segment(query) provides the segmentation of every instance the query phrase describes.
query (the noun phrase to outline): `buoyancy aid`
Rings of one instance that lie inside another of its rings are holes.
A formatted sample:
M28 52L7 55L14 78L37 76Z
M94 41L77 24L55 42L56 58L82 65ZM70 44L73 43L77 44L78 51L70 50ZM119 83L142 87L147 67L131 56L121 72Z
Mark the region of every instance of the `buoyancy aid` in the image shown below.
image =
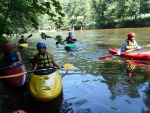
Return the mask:
M44 55L44 57L42 54L38 54L37 57L37 68L39 69L44 68L48 68L53 67L52 61L48 53L46 52Z
M71 43L75 43L73 41L73 37L68 36L67 39L67 44Z
M4 53L5 58L4 56L4 62L5 66L10 66L14 63L19 61L17 55L16 56L16 51L12 51L11 53Z
M126 40L127 42L127 46L126 44L125 50L137 49L136 48L136 41L134 39L134 42L130 41L131 40Z

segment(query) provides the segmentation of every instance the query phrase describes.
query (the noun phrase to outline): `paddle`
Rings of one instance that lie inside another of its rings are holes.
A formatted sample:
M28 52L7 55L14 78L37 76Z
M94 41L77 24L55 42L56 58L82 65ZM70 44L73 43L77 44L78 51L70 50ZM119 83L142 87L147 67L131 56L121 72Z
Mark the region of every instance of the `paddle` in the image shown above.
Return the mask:
M31 60L26 62L21 62L16 65L18 66L24 64L31 63ZM0 68L0 71L6 69L13 67L14 66L6 66L8 67Z
M112 54L108 55L99 57L100 60L106 60L112 58L114 56L121 56L117 54ZM140 50L138 49L134 49L125 51L126 52L131 52L136 50ZM140 49L147 47L150 47L150 45L145 45L147 46L142 46Z
M31 37L32 37L32 34L31 34L24 40L26 40Z
M39 71L45 71L49 69L53 69L52 68L48 68L46 69L42 69L30 71L26 71L21 73L11 75L5 76L0 76L0 78L8 78L22 76L24 74L31 73ZM60 68L64 68L67 69L66 74L62 76L62 77L66 75L68 71L69 70L74 67L71 65L73 64L65 64Z
M68 71L73 68L73 65L71 64L66 64L63 66L61 67L64 68L67 70L65 74L61 76L64 77L67 73L68 75Z
M32 34L31 34L26 38L24 39L26 40L31 37L32 37ZM19 41L16 45L20 44Z

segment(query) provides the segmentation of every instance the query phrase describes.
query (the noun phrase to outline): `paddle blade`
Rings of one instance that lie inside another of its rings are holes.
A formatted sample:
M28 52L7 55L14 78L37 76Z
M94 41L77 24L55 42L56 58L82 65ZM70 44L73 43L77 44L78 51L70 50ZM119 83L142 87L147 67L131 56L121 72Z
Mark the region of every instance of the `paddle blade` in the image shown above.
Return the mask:
M63 68L67 69L68 70L72 69L73 67L73 65L71 64L66 64L62 66L64 67Z
M33 35L31 33L27 38L29 38Z
M112 58L113 56L111 53L110 55L99 57L100 60L106 60Z

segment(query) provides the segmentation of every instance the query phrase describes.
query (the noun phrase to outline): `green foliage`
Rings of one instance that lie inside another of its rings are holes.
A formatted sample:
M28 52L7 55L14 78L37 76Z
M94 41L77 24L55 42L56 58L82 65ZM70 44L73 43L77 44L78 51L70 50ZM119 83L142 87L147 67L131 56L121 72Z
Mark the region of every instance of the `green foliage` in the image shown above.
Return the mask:
M27 29L33 27L37 29L39 25L39 16L42 14L46 14L48 15L48 19L53 21L55 23L56 27L60 27L63 23L62 21L62 17L66 16L61 11L62 9L60 3L56 0L11 0L7 1L5 0L1 0L0 5L1 6L0 13L0 34L3 34L7 32L13 31L13 32L19 29Z
M67 0L64 2L63 0L59 0L61 1L61 4L63 8L63 10L66 15L64 19L65 25L68 26L72 27L77 26L84 27L86 23L90 23L91 21L91 15L90 13L92 12L90 2L90 0L85 0L83 1L79 0L73 1L75 0Z
M51 38L53 37L49 36L42 32L40 35L41 35L41 38L46 40L46 38Z
M61 35L57 35L55 39L62 45L64 44L64 42Z
M61 35L57 35L54 39L58 41L56 42L59 42L62 46L64 43L64 42ZM48 38L54 38L50 36L49 36L42 32L41 34L41 38L46 40Z

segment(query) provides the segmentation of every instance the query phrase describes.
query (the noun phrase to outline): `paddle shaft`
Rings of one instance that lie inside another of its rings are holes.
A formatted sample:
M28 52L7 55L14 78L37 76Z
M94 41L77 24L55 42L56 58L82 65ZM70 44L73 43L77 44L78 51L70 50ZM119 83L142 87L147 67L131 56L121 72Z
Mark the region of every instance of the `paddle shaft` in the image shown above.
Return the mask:
M117 54L110 54L110 55L99 57L100 60L106 60L112 58L114 56L121 56ZM139 50L137 49L134 49L125 51L126 52L131 52L135 50ZM147 46L143 46L139 49L146 47L150 47L150 45L145 45Z
M131 52L135 50L139 50L137 49L134 49L125 51L126 52ZM150 47L150 45L145 45L147 46L142 46L140 49L147 47Z
M18 66L24 64L31 63L31 61L26 61L28 62L21 62L16 65ZM6 69L12 68L14 66L6 66L8 67L0 68L0 71Z
M48 68L46 69L40 69L31 71L27 71L20 73L6 76L0 76L0 78L9 78L21 76L24 74L31 73L39 71L45 71L49 69L54 69L52 68ZM67 69L66 74L62 76L62 77L66 75L68 73L68 69L69 71L72 67L73 69L73 67L70 63L70 67L69 69L66 65L69 65L69 64L65 64L64 66L61 67Z
M31 34L24 40L26 40L32 36L32 34Z

